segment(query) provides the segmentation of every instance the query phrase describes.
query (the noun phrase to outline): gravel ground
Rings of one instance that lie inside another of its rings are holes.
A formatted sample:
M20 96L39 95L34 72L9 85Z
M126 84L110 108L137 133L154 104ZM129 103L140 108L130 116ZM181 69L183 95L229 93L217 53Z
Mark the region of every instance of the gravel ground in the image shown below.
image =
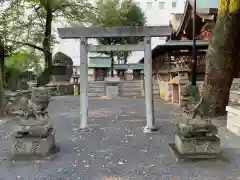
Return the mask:
M240 139L227 132L223 126L220 130L220 134L222 141L224 158L216 161L200 161L176 162L175 158L169 150L168 144L172 142L175 129L174 117L176 120L180 111L177 106L165 103L161 101L155 102L155 111L156 123L159 128L158 132L152 134L144 135L141 128L145 126L145 106L144 99L89 99L89 124L94 129L89 133L81 133L75 130L79 127L79 97L56 97L52 99L49 108L49 113L55 126L57 143L60 147L60 152L53 156L40 161L30 162L12 162L8 160L8 150L11 146L11 132L18 122L15 120L0 125L0 180L95 180L128 180L132 179L141 180L240 180L240 149Z

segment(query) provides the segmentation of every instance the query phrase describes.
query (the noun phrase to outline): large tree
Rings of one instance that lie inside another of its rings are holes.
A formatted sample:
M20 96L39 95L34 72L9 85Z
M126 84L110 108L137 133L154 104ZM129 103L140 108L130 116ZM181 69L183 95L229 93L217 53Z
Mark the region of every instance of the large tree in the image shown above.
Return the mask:
M4 58L4 45L1 40L0 38L0 116L1 118L4 114L4 97L5 99L4 94L4 83L3 74Z
M212 40L210 44L207 52L206 65L206 73L203 92L202 103L205 108L205 115L212 116L217 116L225 114L225 108L228 103L229 97L230 88L233 80L237 75L239 71L240 60L240 17L239 13L240 7L240 0L219 0L218 16L214 30Z
M88 0L10 0L5 3L0 15L0 35L1 39L5 42L7 48L6 54L9 54L27 46L35 50L39 51L43 54L45 61L45 70L38 80L39 80L39 85L43 85L49 82L50 77L52 69L52 47L54 44L53 28L52 26L53 22L59 21L59 20L70 23L82 23L86 21L86 17L88 17L88 14L93 11L92 5L86 1Z
M143 26L146 22L144 13L143 12L140 7L138 7L136 3L135 3L131 0L98 0L96 4L96 8L97 10L95 15L91 19L93 25L98 26L107 27L128 26ZM140 38L133 37L129 38L99 38L98 41L99 43L104 45L119 44L133 44L138 43L143 40ZM132 52L120 52L118 53L117 54L118 58L123 60L124 63L127 63L127 58L130 54ZM114 56L115 54L112 52L106 52L104 53L110 55L112 60L111 67L111 76L113 76L113 72Z

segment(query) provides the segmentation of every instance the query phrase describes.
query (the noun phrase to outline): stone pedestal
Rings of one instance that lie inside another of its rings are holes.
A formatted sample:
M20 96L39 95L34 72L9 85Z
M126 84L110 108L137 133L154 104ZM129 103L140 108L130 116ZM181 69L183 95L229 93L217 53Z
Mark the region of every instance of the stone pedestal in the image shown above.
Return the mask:
M53 132L46 137L45 138L35 137L16 137L14 138L11 152L14 159L23 158L25 158L44 157L53 152L55 148L55 140Z
M218 130L216 126L212 124L211 120L205 116L203 110L204 106L199 99L199 91L196 87L189 84L182 89L181 96L182 117L178 120L177 127L178 129L175 135L174 143L170 144L170 149L175 156L176 156L177 160L182 159L216 159L220 157L221 151L220 144L220 140L217 136Z
M21 106L23 111L19 126L14 130L13 137L13 144L11 149L12 159L15 160L28 160L28 158L31 160L36 158L48 156L47 155L54 151L55 147L54 133L53 126L51 122L49 122L49 118L47 110L49 102L49 97L47 88L33 88L31 98L29 101L23 101L26 103Z
M220 141L219 137L213 136L193 137L186 138L178 134L175 134L175 143L171 144L170 145L170 149L175 156L179 159L215 159L219 157L221 152Z
M218 137L214 136L193 137L189 137L189 138L184 137L179 134L175 134L175 143L173 144L174 148L174 149L178 155L187 157L188 155L189 157L191 156L195 158L216 158L220 153L220 140Z
M233 133L238 136L240 136L240 106L228 106L226 107L227 115L227 129Z
M215 159L219 157L221 151L220 144L220 139L216 136L217 132L217 127L212 124L210 120L202 119L202 118L198 116L192 119L184 118L178 121L178 129L175 135L174 142L173 144L170 144L170 149L177 158L178 159Z

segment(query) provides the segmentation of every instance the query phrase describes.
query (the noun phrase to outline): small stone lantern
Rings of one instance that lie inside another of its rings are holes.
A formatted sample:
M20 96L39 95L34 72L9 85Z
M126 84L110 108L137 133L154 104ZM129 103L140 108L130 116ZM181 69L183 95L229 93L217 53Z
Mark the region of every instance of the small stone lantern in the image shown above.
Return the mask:
M74 96L78 96L79 95L78 91L79 93L79 79L80 77L77 73L77 71L74 67L73 72L73 74L70 79L70 84L73 84L74 90Z

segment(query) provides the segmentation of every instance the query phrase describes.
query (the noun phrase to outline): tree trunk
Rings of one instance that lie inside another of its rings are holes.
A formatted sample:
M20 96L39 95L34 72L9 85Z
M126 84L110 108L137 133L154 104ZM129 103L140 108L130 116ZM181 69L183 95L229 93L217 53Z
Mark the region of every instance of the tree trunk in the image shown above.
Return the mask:
M234 9L238 9L238 8L231 6L235 3L226 3L226 0L220 0L218 17L213 33L213 37L211 42L208 48L206 59L206 72L204 84L203 95L203 100L202 102L204 110L204 114L207 116L214 117L225 115L226 112L225 109L228 103L230 90L233 79L237 74L239 69L240 41L240 16L237 16ZM232 1L238 1L234 0Z
M114 77L114 54L111 50L110 54L111 60L111 77ZM112 42L110 38L107 39L109 45L111 45L111 41Z
M4 83L4 72L3 74L4 68L4 46L2 42L0 40L0 117L3 117L4 115L4 102L5 98Z
M127 64L127 59L128 58L124 57L124 64Z
M113 52L110 52L111 60L111 77L114 77L114 57Z
M50 69L52 68L52 62L51 45L50 43L52 31L52 24L53 18L52 11L50 7L50 5L48 5L48 7L46 9L47 13L46 20L45 31L43 43L43 46L45 58L45 67L47 64L47 68Z
M124 52L124 56L123 59L124 57L124 62L122 63L127 64L127 60L129 55L129 52Z
M50 42L51 38L52 28L52 19L53 21L52 8L51 10L49 3L48 6L46 8L47 13L46 20L45 30L43 44L44 53L45 63L45 69L43 73L42 73L38 79L38 86L42 86L48 83L49 83L51 77L52 71L52 61L51 46Z

